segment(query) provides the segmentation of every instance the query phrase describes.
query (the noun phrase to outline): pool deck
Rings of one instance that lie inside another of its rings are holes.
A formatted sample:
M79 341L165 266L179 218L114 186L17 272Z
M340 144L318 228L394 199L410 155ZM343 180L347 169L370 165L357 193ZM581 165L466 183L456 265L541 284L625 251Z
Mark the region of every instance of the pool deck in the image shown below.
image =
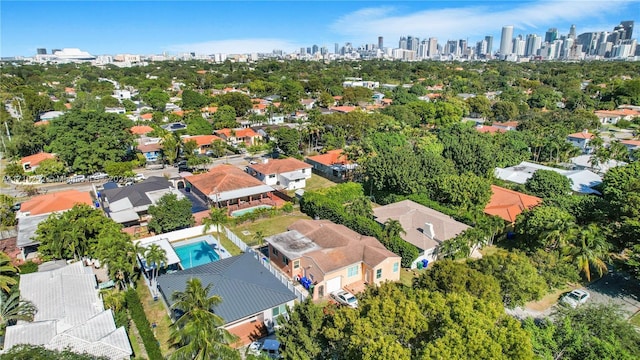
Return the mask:
M208 244L212 246L214 250L218 255L220 259L228 258L232 256L221 244L219 240L212 234L206 234L208 235L203 235L193 238L171 242L171 244L174 248L178 246L182 246L204 241Z

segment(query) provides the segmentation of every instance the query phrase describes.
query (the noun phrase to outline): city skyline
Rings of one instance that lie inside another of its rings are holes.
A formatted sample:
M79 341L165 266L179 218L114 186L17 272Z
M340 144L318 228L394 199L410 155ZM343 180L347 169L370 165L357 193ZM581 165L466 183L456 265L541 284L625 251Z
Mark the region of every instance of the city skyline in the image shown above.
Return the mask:
M558 2L540 1L519 2L507 1L481 2L458 2L443 4L408 2L391 3L380 1L370 3L360 2L186 2L177 7L175 2L41 2L36 6L31 2L2 2L0 56L32 56L38 48L54 48L77 47L94 54L139 53L143 54L193 52L204 54L213 53L271 52L274 48L290 52L316 44L332 50L335 43L351 43L355 46L378 43L378 36L384 37L385 46L396 47L399 37L410 35L423 39L430 37L437 38L440 45L455 39L467 39L470 45L490 34L494 39L493 49L498 50L502 26L513 25L513 36L531 34L544 35L548 28L557 28L559 33L567 34L574 23L578 34L593 31L609 31L623 20L638 21L638 12L639 1L562 1Z

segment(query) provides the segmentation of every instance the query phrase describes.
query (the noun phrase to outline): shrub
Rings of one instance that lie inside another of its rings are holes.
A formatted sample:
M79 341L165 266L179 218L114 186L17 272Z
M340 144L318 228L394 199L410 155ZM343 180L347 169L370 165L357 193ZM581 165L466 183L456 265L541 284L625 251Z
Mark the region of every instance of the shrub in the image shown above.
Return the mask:
M150 359L162 359L163 357L157 340L153 334L148 320L144 312L144 310L137 293L136 293L135 289L129 289L126 293L126 303L132 319L136 325L137 328L143 341L144 346Z
M18 266L20 270L20 274L25 274L34 273L38 271L38 264L32 261L28 261L23 264L19 266Z

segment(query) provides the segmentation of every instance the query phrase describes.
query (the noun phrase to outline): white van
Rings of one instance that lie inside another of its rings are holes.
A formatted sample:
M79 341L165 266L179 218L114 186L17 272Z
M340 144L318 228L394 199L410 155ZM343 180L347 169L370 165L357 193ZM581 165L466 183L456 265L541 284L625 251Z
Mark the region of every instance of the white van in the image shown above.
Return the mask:
M66 183L68 184L85 182L86 180L86 176L84 175L75 175L67 179Z

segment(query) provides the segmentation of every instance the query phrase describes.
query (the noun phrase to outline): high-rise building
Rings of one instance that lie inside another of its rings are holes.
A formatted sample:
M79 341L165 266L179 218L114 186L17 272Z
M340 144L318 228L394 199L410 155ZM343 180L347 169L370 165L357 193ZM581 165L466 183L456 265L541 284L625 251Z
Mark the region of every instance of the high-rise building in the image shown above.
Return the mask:
M418 58L423 59L428 57L428 44L429 44L427 40L422 40L419 47L418 52Z
M399 41L399 48L402 49L407 49L407 38L405 37L401 37Z
M339 45L340 44L336 43L334 45L334 53L337 54L340 52L339 49Z
M312 47L312 54L314 55L318 52L319 48L317 44L316 46L315 43Z
M545 38L544 41L549 43L553 43L557 38L558 40L558 32L557 28L549 28L545 34Z
M37 54L40 55L46 55L47 53L47 52L46 48L38 48L37 50Z
M463 39L460 39L458 42L458 47L459 55L463 55L461 56L467 55L467 41Z
M572 39L576 39L576 27L573 23L570 28L569 35L568 37Z
M616 40L628 40L632 38L633 31L634 21L622 21L620 24L615 27L614 28L614 33L619 33L618 39Z
M383 49L383 45L384 45L383 41L383 37L381 36L379 36L378 39L378 47L379 49Z
M493 55L493 36L485 36L486 46L486 50L485 54Z
M536 56L541 47L542 42L542 38L539 36L535 34L530 34L526 36L525 52L525 56Z
M431 37L433 38L429 38L428 43L428 53L427 55L432 58L436 56L438 53L438 47L437 38Z
M481 40L476 43L476 46L475 51L477 55L486 55L487 53L487 41L485 40Z
M521 34L513 40L513 53L518 56L524 56L525 54L526 43Z
M301 47L300 50L300 55L305 55L306 53L306 49L303 47Z
M407 36L406 41L407 44L406 45L407 50L417 51L419 44L419 39L413 36Z
M513 30L513 26L505 26L502 28L501 41L500 50L500 54L503 58L504 57L511 54L512 52Z

